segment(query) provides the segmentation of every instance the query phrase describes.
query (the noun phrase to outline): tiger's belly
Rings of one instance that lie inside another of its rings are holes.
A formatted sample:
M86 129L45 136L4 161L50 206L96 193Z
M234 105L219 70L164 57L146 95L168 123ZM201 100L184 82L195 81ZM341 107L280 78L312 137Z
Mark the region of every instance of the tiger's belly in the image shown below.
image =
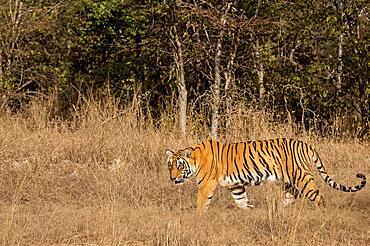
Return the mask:
M263 180L245 180L233 179L229 177L222 177L224 178L219 178L218 183L223 187L231 187L243 185L244 186L259 185L261 184Z
M221 177L218 179L218 183L223 187L228 187L237 185L241 185L242 183L242 182L235 180L233 180L229 177Z
M230 176L225 177L221 177L218 179L218 183L223 187L230 187L243 185L244 186L252 186L257 185L255 186L262 185L262 183L267 181L270 182L275 182L278 180L274 175L266 176L268 175L261 177L257 176L252 179L243 179L228 177Z

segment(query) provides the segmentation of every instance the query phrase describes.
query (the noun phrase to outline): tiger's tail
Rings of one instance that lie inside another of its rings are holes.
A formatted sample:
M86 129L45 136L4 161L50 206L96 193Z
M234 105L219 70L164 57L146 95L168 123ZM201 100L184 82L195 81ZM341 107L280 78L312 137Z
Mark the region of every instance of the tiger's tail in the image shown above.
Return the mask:
M316 151L313 151L314 153L313 161L322 179L331 187L337 190L339 190L345 192L356 192L362 189L366 184L366 176L360 173L356 174L357 179L358 178L362 180L361 181L358 185L354 186L346 186L338 183L331 178L327 173L325 169L319 156Z

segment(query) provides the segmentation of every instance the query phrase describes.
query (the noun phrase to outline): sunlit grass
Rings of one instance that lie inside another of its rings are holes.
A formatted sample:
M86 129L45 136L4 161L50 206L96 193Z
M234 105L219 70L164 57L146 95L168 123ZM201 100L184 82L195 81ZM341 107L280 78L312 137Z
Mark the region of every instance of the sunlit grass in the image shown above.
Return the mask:
M270 184L260 187L250 187L247 191L251 201L256 205L256 209L242 210L236 208L228 191L218 188L209 210L201 219L195 214L196 188L194 181L179 187L173 185L169 180L163 152L167 148L181 148L208 136L206 121L200 116L189 118L189 138L183 139L177 135L175 114L165 114L154 127L152 119L141 117L137 107L121 109L113 102L99 103L88 101L70 117L69 122L49 119L47 109L43 104L35 104L24 113L12 115L6 114L0 117L0 245L94 244L99 245L265 245L368 245L370 241L370 199L368 186L358 193L346 194L331 189L316 175L317 181L327 204L327 208L314 210L309 202L303 199L286 208L280 205L282 194L279 186ZM238 141L246 139L281 137L293 137L309 142L320 154L328 171L337 181L349 185L356 184L355 174L360 171L369 177L370 158L369 143L351 139L321 139L313 133L298 132L295 127L271 122L249 109L240 107L232 117L230 128L221 130L221 138L225 141Z

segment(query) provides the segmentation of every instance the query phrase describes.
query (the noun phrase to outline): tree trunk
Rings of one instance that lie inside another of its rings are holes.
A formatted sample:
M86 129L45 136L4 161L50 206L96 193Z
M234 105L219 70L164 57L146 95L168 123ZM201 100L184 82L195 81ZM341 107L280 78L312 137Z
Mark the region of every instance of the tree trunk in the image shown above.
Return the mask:
M255 52L255 59L256 57L255 64L255 68L257 72L258 77L259 95L259 104L260 110L264 111L265 109L265 96L264 77L264 68L263 63L260 56L259 50L260 48L258 38L254 46Z
M175 44L174 42L175 49L174 56L175 56L176 68L177 83L179 94L178 100L179 106L179 127L181 135L184 137L186 133L186 118L187 112L186 114L187 104L187 92L185 80L184 63L183 59L182 46L180 39L177 32L176 27L174 29Z
M343 56L343 36L342 27L340 27L339 41L338 48L338 66L337 79L337 83L336 88L337 86L338 91L340 91L342 86L342 82L343 64L342 58ZM339 1L339 6L340 22L342 26L344 24L344 20L343 5L342 1Z
M256 42L254 46L255 51L254 55L256 59L255 60L255 68L257 72L259 89L259 106L260 110L264 113L265 107L265 96L264 77L264 68L259 51L260 49L259 42L258 38L256 38ZM255 17L259 16L258 15L259 8L261 3L258 1L256 10L255 11Z
M343 34L341 30L340 33L338 48L338 65L337 82L337 88L340 92L342 85L342 79L343 63L342 59L343 53L343 47L342 49L343 41Z
M225 18L227 14L231 7L232 3L228 3L228 4L225 11L223 16L221 18L221 29L218 40L217 40L215 56L214 79L214 83L211 89L212 92L213 104L211 120L211 134L213 138L217 138L218 136L219 113L220 103L220 97L221 75L220 71L221 61L221 53L222 43L224 32L224 27L226 22Z
M219 38L217 42L216 48L215 63L215 76L214 83L212 87L213 108L212 112L211 123L211 133L213 138L217 138L219 114L220 100L220 88L221 80L220 69L220 65L221 45L222 47L221 41L223 34L223 30L221 30Z
M231 123L230 123L231 107L232 100L232 96L230 92L231 82L232 84L234 71L233 68L238 46L235 43L234 48L230 56L230 59L227 66L226 72L224 73L225 79L225 95L226 109L226 113L227 117L225 127L226 125L226 129L228 129ZM232 37L233 41L235 37Z

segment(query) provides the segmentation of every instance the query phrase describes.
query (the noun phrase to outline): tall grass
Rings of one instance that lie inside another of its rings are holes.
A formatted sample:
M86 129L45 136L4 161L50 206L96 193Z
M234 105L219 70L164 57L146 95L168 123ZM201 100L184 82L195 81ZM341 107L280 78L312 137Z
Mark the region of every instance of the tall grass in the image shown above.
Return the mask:
M250 210L241 210L236 208L229 193L221 188L217 190L209 210L201 219L195 213L197 187L192 181L178 188L169 181L164 155L165 148L176 149L209 137L206 117L199 115L189 115L188 138L182 138L178 135L176 114L170 111L155 120L148 116L137 103L125 108L120 108L114 99L102 101L85 100L75 108L68 120L61 120L51 116L50 102L35 102L22 112L17 114L3 113L0 117L0 245L94 244L99 245L225 245L233 244L246 245L370 245L370 223L369 219L370 203L369 188L354 194L345 194L331 189L318 178L318 183L327 203L327 209L315 210L303 199L286 208L281 206L282 195L279 185L267 185L260 187L249 187L248 195L257 208ZM369 176L370 155L368 142L361 142L355 139L321 139L313 132L300 132L296 126L279 124L252 109L239 104L230 119L229 129L221 129L221 138L225 141L238 141L246 139L281 137L293 137L309 142L318 150L329 173L338 181L352 185L358 180L353 177L358 170Z

